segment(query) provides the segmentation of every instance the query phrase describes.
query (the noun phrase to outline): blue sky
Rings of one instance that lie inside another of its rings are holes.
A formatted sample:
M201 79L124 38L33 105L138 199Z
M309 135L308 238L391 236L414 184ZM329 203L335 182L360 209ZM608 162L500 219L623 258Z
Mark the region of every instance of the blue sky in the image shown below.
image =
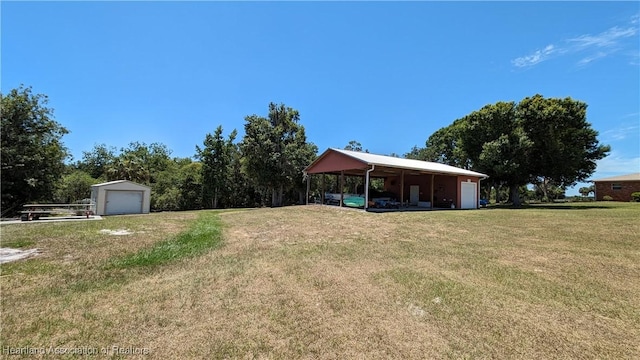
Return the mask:
M485 105L501 101L516 101L539 93L546 97L570 97L588 103L588 120L599 133L599 141L612 146L611 156L599 162L594 178L640 172L640 2L177 2L1 2L1 86L3 94L21 84L32 86L34 92L48 95L57 120L71 131L62 139L77 161L96 144L103 143L120 148L133 141L165 143L177 157L191 157L206 135L222 124L226 135L235 128L242 136L245 116L255 114L266 116L269 102L282 103L299 110L308 138L323 151L329 147L343 147L355 139L373 154L403 154L416 145L423 147L432 132Z

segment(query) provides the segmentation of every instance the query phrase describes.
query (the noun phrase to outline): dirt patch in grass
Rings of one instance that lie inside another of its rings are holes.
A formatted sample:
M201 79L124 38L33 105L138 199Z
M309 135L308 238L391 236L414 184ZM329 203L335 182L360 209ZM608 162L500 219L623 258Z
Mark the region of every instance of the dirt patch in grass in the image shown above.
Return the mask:
M38 249L28 249L24 250L8 248L0 248L0 264L25 259L38 255L41 251Z

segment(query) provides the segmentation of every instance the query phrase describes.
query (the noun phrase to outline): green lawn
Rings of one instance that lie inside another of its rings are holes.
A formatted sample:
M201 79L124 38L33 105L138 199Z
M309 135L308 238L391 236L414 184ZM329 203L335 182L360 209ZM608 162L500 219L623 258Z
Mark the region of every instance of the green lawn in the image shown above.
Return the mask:
M101 221L1 225L1 247L39 248L43 253L34 258L1 265L1 349L105 351L110 357L130 357L126 352L147 353L144 358L500 358L640 358L640 203L582 203L533 206L521 209L493 208L463 211L403 212L377 214L325 206L311 206L239 211L211 211L164 213L141 216L113 216ZM107 235L103 230L127 229L133 234L121 236Z

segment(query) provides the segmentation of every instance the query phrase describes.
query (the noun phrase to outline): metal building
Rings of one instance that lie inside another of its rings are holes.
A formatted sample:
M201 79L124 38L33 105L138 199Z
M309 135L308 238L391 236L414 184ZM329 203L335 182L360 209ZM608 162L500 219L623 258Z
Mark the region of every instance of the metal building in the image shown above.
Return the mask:
M147 186L139 184L126 180L118 180L109 182L93 185L91 198L95 206L96 215L140 214L146 214L150 212L150 198L151 188Z

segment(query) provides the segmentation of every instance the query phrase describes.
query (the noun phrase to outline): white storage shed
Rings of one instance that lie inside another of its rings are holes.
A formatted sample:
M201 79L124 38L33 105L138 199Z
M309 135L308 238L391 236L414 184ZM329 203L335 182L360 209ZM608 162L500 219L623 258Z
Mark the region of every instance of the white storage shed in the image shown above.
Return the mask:
M150 211L150 200L151 188L147 186L139 184L126 180L118 180L109 182L93 185L91 198L95 206L96 215L138 214L148 214Z

